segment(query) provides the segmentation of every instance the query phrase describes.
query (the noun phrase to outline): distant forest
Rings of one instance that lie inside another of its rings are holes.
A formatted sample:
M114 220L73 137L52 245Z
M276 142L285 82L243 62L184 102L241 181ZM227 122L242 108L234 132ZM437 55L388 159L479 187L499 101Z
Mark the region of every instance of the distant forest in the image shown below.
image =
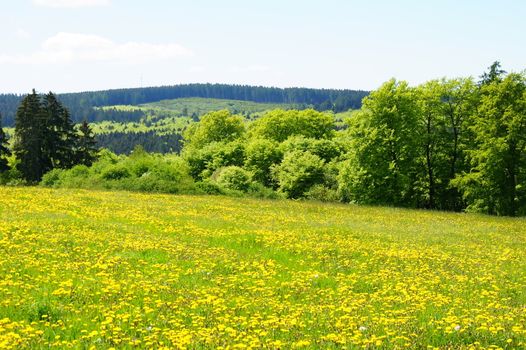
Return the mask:
M360 108L363 97L368 95L368 91L355 90L318 89L300 88L282 88L240 85L216 84L184 84L171 86L120 89L90 92L59 94L58 98L68 109L71 113L73 121L77 123L86 120L90 122L105 120L124 121L138 120L143 114L139 111L107 111L92 108L97 107L117 105L135 105L169 99L192 97L213 98L239 100L267 103L284 103L303 104L320 111L331 110L338 112ZM14 126L14 117L18 106L24 96L13 94L0 94L0 113L3 117L4 126Z
M137 145L140 145L146 152L153 153L179 153L182 148L182 142L183 138L181 134L176 133L160 135L153 131L149 131L145 132L117 132L95 135L96 140L99 147L108 149L117 154L130 154Z

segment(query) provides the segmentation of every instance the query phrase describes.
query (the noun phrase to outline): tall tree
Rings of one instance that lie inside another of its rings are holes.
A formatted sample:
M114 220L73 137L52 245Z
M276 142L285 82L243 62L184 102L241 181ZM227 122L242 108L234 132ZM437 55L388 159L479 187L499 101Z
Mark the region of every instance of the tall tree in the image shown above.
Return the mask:
M44 173L51 169L49 163L45 158L45 154L43 150L46 117L42 110L41 106L40 99L34 89L31 94L27 95L22 101L17 111L15 121L15 143L13 148L15 156L18 159L17 168L21 173L24 179L31 182L35 182L39 181Z
M0 173L2 173L10 169L8 164L7 157L11 155L11 153L8 147L8 143L6 135L2 127L2 117L0 114Z
M48 162L47 167L56 168L67 168L72 166L75 161L75 147L77 136L68 110L64 108L53 93L50 92L42 98L42 107L45 118L45 124L46 131L44 135L43 148L45 155L44 159Z
M519 74L510 74L502 79L496 79L487 84L481 86L481 101L474 115L471 128L475 136L473 147L467 151L471 166L471 170L458 177L455 182L462 192L468 204L468 209L493 214L514 216L518 214L526 214L526 189L524 185L526 181L526 76Z
M420 142L418 132L418 106L416 102L414 89L409 87L406 82L398 82L392 79L364 99L362 111L350 120L349 134L351 142L351 151L348 156L348 160L342 164L339 179L339 186L342 199L368 203L386 204L408 206L419 206L422 200L415 185L418 179L417 175L421 167L418 163L419 148Z
M419 115L419 137L422 146L421 163L426 172L420 175L425 188L424 192L427 199L427 207L432 208L456 210L461 210L460 196L454 187L450 186L450 182L460 171L465 170L464 150L470 138L467 130L467 122L474 109L476 100L476 90L472 79L457 79L447 80L443 79L430 81L418 87L416 97L420 106Z
M81 164L91 166L93 162L97 159L97 155L98 149L96 145L97 144L93 133L91 128L85 119L79 128L80 135L76 143L76 154L75 156L77 164Z

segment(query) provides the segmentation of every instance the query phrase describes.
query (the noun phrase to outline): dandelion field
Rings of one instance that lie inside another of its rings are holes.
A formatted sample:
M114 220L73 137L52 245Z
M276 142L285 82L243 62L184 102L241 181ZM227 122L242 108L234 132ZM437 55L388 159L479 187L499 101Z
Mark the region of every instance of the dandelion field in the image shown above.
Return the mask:
M306 202L274 201L206 196L184 196L31 188L0 188L0 348L70 348L93 349L122 348L288 348L364 348L368 349L427 348L526 348L526 220L472 215Z

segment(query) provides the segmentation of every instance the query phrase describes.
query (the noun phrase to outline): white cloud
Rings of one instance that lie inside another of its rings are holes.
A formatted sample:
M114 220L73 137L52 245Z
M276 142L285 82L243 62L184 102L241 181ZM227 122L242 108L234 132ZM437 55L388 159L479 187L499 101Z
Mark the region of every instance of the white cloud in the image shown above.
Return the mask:
M108 62L131 63L140 63L170 59L192 55L190 50L178 44L156 44L136 42L115 43L109 39L100 36L83 34L61 32L47 39L41 44L42 48L35 52L28 54L21 54L13 55L0 53L0 63L7 64L58 64L78 62Z
M102 6L106 6L110 5L110 0L33 0L33 4L40 6L58 8L72 8L89 7Z

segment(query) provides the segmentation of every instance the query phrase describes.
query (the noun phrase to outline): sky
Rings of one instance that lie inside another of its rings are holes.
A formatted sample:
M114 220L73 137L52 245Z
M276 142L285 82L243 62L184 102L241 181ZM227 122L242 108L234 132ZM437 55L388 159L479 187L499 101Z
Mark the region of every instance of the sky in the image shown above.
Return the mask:
M41 92L52 91L57 93L187 83L227 83L285 87L305 87L372 90L393 77L414 84L441 77L480 76L493 61L499 60L505 70L519 72L526 68L526 0L396 0L250 0L0 0L0 93L25 93L34 88Z

